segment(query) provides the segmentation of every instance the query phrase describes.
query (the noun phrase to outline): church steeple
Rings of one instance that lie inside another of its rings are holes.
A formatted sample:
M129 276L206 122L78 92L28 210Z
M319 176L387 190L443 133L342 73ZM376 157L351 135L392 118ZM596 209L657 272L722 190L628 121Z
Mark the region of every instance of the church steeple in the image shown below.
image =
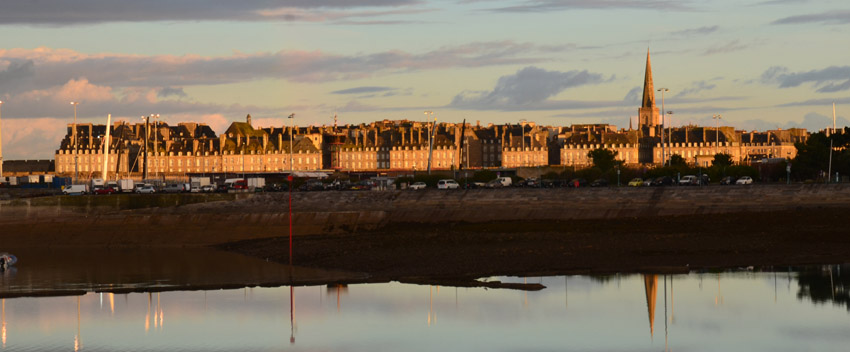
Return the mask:
M660 123L660 115L659 110L655 103L655 92L652 75L649 49L647 49L647 54L642 105L639 109L639 127L645 137L655 137L658 131L656 131Z
M652 75L651 67L650 52L647 48L647 53L645 75L643 95L642 106L644 108L655 108L655 94Z

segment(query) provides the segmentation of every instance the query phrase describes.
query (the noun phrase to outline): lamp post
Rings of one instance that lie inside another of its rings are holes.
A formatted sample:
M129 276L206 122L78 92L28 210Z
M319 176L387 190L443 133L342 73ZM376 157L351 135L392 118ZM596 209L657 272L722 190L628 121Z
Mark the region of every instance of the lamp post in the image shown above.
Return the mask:
M290 158L289 162L290 168L290 175L293 171L293 151L294 147L293 143L294 123L295 113L293 113L288 116L288 118L290 121L290 129L289 133L290 139Z
M154 138L155 136L154 145L154 162L155 168L154 172L155 174L155 178L157 177L160 166L158 162L158 118L161 116L158 114L153 114L151 115L155 118L154 129Z
M669 152L671 159L673 154L671 147L672 149L672 124L667 124L668 126L667 137L668 135L668 154ZM672 111L667 111L666 114L671 115L675 113ZM666 123L666 117L665 119L665 125ZM668 163L669 165L669 161L668 159Z
M525 166L525 160L524 158L525 154L524 139L525 141L524 134L524 128L526 120L522 119L521 121L520 119L521 131L521 152L519 156L520 156L520 166Z
M293 124L295 116L295 113L291 113L288 117L290 121L290 173L287 178L289 182L289 259L290 269L293 262L293 244L292 237L293 233L292 212L292 190L294 187L294 178L292 174L293 170L293 163L292 165L293 157Z
M716 137L715 150L715 154L719 153L718 152L719 138L719 120L722 118L720 114L715 114L712 118L716 120L716 128L715 133Z
M148 154L149 148L148 150L149 130L149 120L150 116L142 116L140 117L144 122L144 145L143 164L142 171L143 177L142 175L143 182L148 179Z
M77 125L76 121L77 117L77 106L79 102L73 101L69 103L74 106L74 118L73 129L72 136L73 134L74 154L74 178L73 183L77 184L78 174L78 163L77 130Z
M662 167L666 161L666 151L664 143L664 126L666 122L665 115L664 98L665 92L670 90L666 88L659 88L658 91L660 91L662 96L662 110L661 133L662 156Z
M431 166L433 151L433 140L435 135L436 123L436 118L434 118L434 122L431 129L429 137L429 149L427 169L428 175L432 174L431 173ZM434 115L433 111L424 111L424 114L429 116L429 117Z

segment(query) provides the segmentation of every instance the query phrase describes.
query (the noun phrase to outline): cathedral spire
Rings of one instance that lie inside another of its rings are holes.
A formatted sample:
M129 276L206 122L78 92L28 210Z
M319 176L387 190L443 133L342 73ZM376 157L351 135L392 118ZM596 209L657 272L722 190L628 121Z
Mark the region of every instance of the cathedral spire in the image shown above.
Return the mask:
M655 95L651 67L650 52L648 47L647 52L645 75L644 86L643 94L642 107L647 108L655 108Z

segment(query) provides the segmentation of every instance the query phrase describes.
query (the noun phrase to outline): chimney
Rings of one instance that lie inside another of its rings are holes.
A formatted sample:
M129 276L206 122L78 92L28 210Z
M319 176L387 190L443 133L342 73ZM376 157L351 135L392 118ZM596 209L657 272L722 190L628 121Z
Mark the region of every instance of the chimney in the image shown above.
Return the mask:
M410 133L410 137L411 143L413 143L414 137L414 128L411 128ZM419 143L421 143L421 135L420 133Z
M268 144L268 135L264 133L262 137L262 142L263 150L264 152Z
M405 144L405 138L406 134L404 128L402 128L401 135L402 139L401 140L401 145L404 146Z
M251 120L251 116L249 113L246 117L246 121L249 126L251 126L252 122Z
M283 150L283 138L282 140L283 133L281 133L277 135L278 139L278 151L282 152ZM282 130L281 132L283 132Z
M88 125L89 130L88 137L88 145L91 150L93 143L93 125L91 124Z

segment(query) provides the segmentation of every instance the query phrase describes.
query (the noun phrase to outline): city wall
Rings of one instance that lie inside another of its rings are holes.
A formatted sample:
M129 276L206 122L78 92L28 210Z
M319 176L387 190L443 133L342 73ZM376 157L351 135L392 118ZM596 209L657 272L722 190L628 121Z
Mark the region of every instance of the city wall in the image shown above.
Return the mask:
M428 190L423 191L293 192L293 219L295 236L357 233L408 226L419 226L423 228L446 227L459 223L546 222L568 227L571 220L609 220L622 218L699 215L716 217L723 222L723 214L743 212L767 212L775 210L814 209L822 207L850 207L850 184L833 185L779 185L639 188L565 189L514 189L450 191ZM284 236L289 234L288 192L262 194L220 194L81 196L61 196L0 201L0 245L7 247L95 246L119 247L174 246L204 246L242 240Z

